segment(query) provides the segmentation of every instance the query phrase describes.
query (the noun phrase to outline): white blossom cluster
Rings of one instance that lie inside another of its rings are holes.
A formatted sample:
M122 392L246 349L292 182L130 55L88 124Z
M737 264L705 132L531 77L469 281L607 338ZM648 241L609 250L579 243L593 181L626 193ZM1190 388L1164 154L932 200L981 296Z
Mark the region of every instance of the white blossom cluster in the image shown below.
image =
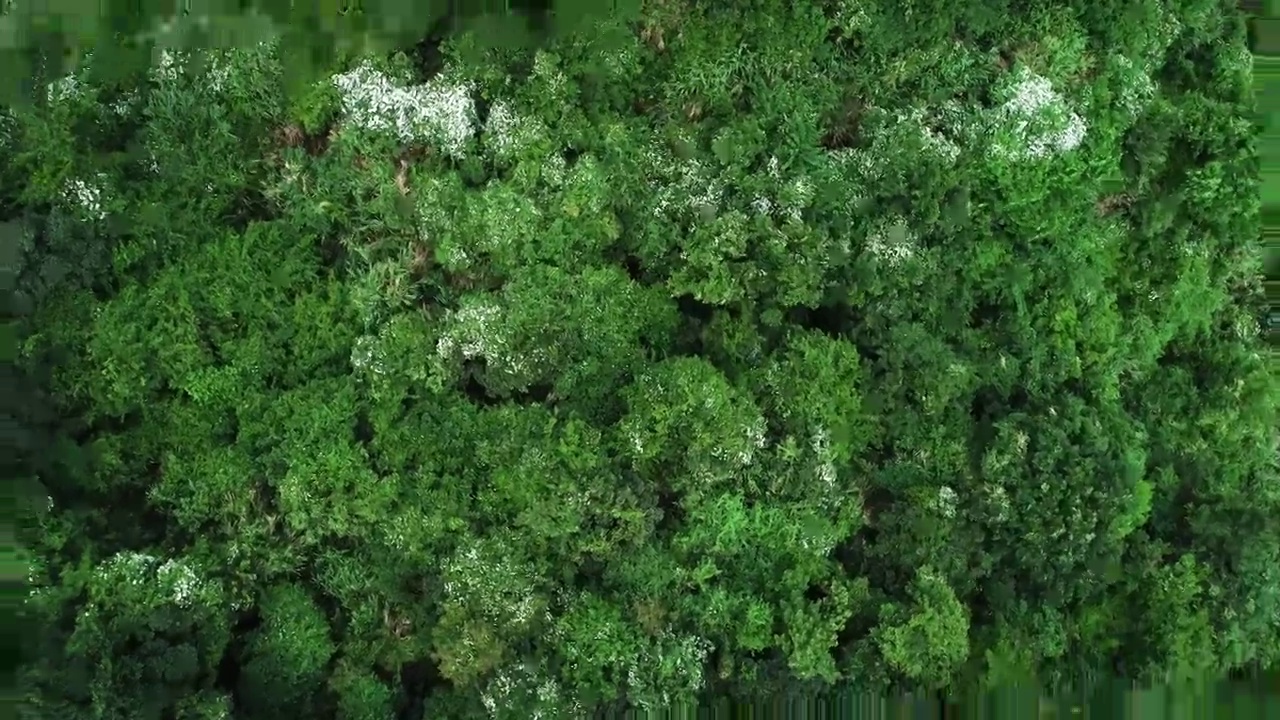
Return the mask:
M918 137L928 151L947 162L954 162L960 155L960 146L946 135L931 128L931 113L921 106L892 111L893 127L889 134L893 135L900 133ZM943 108L944 112L942 117L956 121L957 110L954 103Z
M982 459L983 474L989 477L998 477L1007 468L1012 464L1014 458L1009 457L1007 453L1000 452L998 448L993 447L987 450Z
M398 512L390 517L389 521L384 521L381 527L386 542L389 546L397 551L415 553L420 549L412 539L417 533L418 529L426 525L425 518L419 517L418 513Z
M468 303L458 310L449 312L447 321L452 326L437 342L437 353L443 357L450 357L456 352L461 352L462 356L468 359L482 357L499 356L506 348L506 339L495 326L499 324L502 313L495 301L487 300Z
M768 445L767 420L757 410L740 430L719 437L720 444L710 450L710 458L700 455L688 459L690 471L694 479L701 483L711 484L724 480L754 462L757 452ZM633 416L623 420L619 427L633 450L637 461L655 458L672 438L668 433L672 430L657 430ZM706 395L703 400L704 417L720 417L731 411L720 396ZM636 381L647 386L660 397L667 392L663 384L647 375ZM649 441L656 441L652 447Z
M657 639L656 646L649 647L638 657L630 660L626 670L627 684L638 705L647 711L670 707L673 702L682 698L672 697L671 690L673 686L687 693L694 693L701 689L705 682L705 663L714 646L709 640L697 636L673 634L670 630L665 630ZM668 677L665 682L660 680L654 687L649 680L656 668L661 668Z
M830 439L828 431L821 428L814 432L811 442L811 447L817 459L816 475L820 481L830 493L834 493L836 489L837 471L834 453L830 445Z
M1234 71L1237 80L1241 85L1253 86L1255 56L1246 43L1238 42L1227 45L1223 50L1226 56L1223 64ZM1246 121L1246 118L1237 118L1237 121Z
M1260 324L1256 318L1244 313L1237 315L1233 324L1234 331L1238 338L1245 340L1257 337L1260 332Z
M784 189L780 200L780 204L787 218L795 222L801 222L803 211L809 207L814 197L815 189L809 177L801 176L790 181Z
M45 88L48 101L52 104L87 101L93 101L96 94L96 88L86 82L89 64L93 56L93 52L89 51L82 56L78 65L65 75L48 83Z
M171 591L171 596L174 603L183 608L190 607L201 585L200 579L191 568L170 558L164 562L156 571L158 581Z
M917 251L916 239L903 218L894 216L880 221L867 239L866 250L876 258L892 267L896 267L915 256Z
M555 56L544 51L540 50L535 54L533 70L529 79L536 83L541 83L548 96L553 99L564 100L568 89L569 81Z
M207 62L201 82L214 93L221 93L229 88L235 78L249 76L260 76L265 73L277 62L278 56L276 52L278 46L275 40L258 41L254 46L226 48L212 51L207 54Z
M440 75L423 85L403 87L365 61L348 72L333 76L332 81L342 97L342 108L347 122L362 129L377 133L391 133L403 143L422 141L435 143L445 153L455 158L464 156L467 142L476 132L476 113L473 98L474 84L468 81L455 81L447 74Z
M160 589L164 597L180 607L189 608L204 588L204 583L189 565L170 558L162 563L159 559L149 554L126 551L115 555L96 569L96 576L109 585L126 584L139 588L154 584Z
M865 149L853 148L841 148L830 152L829 156L840 168L846 172L846 176L856 184L861 185L879 180L883 177L882 161L873 153Z
M746 430L746 444L743 450L738 452L735 459L738 464L744 467L752 463L756 451L764 448L767 443L767 424L764 416L757 416Z
M95 185L77 178L69 181L64 191L64 198L86 218L101 220L107 216L102 203L102 182L106 176L100 174L98 178L99 182Z
M514 666L500 669L489 682L481 696L481 702L492 718L497 717L500 709L509 709L515 701L527 705L527 697L532 696L535 705L526 709L531 720L540 720L544 718L561 717L558 713L567 703L570 717L579 717L583 711L577 699L570 699L566 702L563 691L557 679L543 670L528 663L520 663ZM512 701L513 694L519 699Z
M278 483L278 494L280 505L284 512L284 519L287 524L297 527L303 526L317 505L316 501L309 491L310 479L315 472L313 468L296 464L291 466Z
M984 454L982 461L982 469L985 476L996 480L984 487L984 492L995 509L998 521L1006 520L1010 505L1005 489L998 480L1006 475L1006 469L1024 459L1029 443L1030 437L1022 430L1016 430L1011 434L1001 433L998 437L997 443ZM1056 411L1050 407L1050 415L1056 415Z
M1005 158L1018 160L1042 158L1071 151L1078 147L1086 135L1087 127L1085 120L1069 109L1064 99L1054 90L1050 81L1023 68L1015 72L1012 97L1000 108L995 111L996 126L1008 132L1012 138L1012 143L996 142L995 151Z
M536 118L528 118L517 113L508 102L500 100L494 103L490 109L485 125L484 141L497 157L508 161L546 134L546 127Z
M117 574L128 575L130 583L136 586L140 586L146 583L144 576L158 564L158 560L154 556L136 552L127 551L116 554L98 568L96 574L103 579Z
M839 0L835 5L835 12L833 20L833 24L837 27L846 35L851 35L864 27L869 20L866 7L869 4L867 0Z
M656 202L654 206L655 215L669 217L673 211L690 210L697 212L706 209L718 211L723 203L725 188L723 180L698 159L679 160L663 146L652 145L644 152L651 177L655 178ZM809 207L815 195L815 188L809 177L801 175L783 183L776 197L761 193L752 198L750 206L758 215L770 215L780 210L786 217L798 223L802 220L803 211ZM780 160L772 155L767 162L766 171L773 180L782 182Z
M814 557L827 558L843 538L844 533L838 523L831 522L825 512L812 512L808 506L798 511L812 520L817 518L818 522L803 522L796 515L796 510L786 511L781 515L789 533L788 542L790 546L799 548Z
M357 371L369 371L377 375L384 375L387 371L378 336L366 335L358 338L354 341L350 362Z
M443 255L442 259L445 267L452 270L464 268L470 265L474 259L463 244L456 241L446 243L442 243L440 249Z
M27 560L28 565L27 580L29 591L27 602L35 600L41 593L47 589L45 585L46 573L46 569L43 560L37 557L29 557Z
M996 484L988 484L984 488L989 503L995 511L995 522L1002 522L1006 520L1011 506L1006 490L1003 486Z
M152 80L158 83L165 83L175 81L180 74L183 63L187 60L187 54L166 48L162 48L157 52L154 63L149 73Z
M118 117L124 118L134 114L139 105L139 95L135 90L131 89L118 96L111 102L109 107L112 112Z
M564 183L567 170L567 162L562 154L557 153L553 153L547 159L542 169L542 179L548 184L553 187L558 187Z
M638 427L633 425L626 428L626 432L627 438L630 445L635 454L639 456L644 456L646 451L646 446L643 436Z
M545 609L535 593L536 578L531 568L518 564L502 544L493 540L472 540L457 550L444 566L444 590L447 601L475 611L494 624L518 631L526 628L539 616L545 617Z
M717 463L705 464L695 472L703 481L712 482L724 476L723 463L728 462L730 466L730 472L747 467L754 461L756 452L767 445L767 425L763 416L757 416L744 429L744 436L741 442L735 441L732 448L721 446L711 449L711 456ZM632 437L633 447L639 442ZM707 409L711 409L709 399Z
M749 228L746 223L746 216L738 212L731 212L724 218L727 222L721 223L708 237L700 238L694 258L691 259L687 247L680 247L679 256L690 268L701 266L704 268L708 255L716 258L712 262L717 265L730 259L741 257L746 253L750 240ZM704 286L694 290L694 296L701 301L716 304L731 302L735 292L733 286L717 291ZM787 238L782 232L776 231L768 238L776 245L786 248Z
M1023 430L1017 430L1013 436L1013 446L1016 453L1020 456L1025 455L1029 441L1029 437Z
M1182 33L1184 26L1180 13L1170 8L1166 5L1161 8L1159 21L1148 36L1149 41L1148 50L1143 59L1144 69L1148 72L1154 72L1162 63L1165 54L1178 36Z
M0 149L6 144L13 140L13 133L16 126L16 121L8 109L0 109Z
M939 488L937 503L937 508L944 517L949 519L955 516L959 499L956 491L947 484Z
M1148 72L1128 58L1120 55L1114 61L1120 70L1117 91L1117 100L1122 112L1131 119L1139 116L1147 107L1155 95L1155 84Z
M923 148L925 160L930 156L944 164L953 164L960 156L967 139L974 135L976 111L964 107L957 101L951 100L934 108L914 107L891 109L872 107L867 109L868 122L865 129L868 145L862 148L842 148L831 152L827 155L842 171L851 190L850 195L851 202L857 203L861 195L884 177L885 164L901 154L903 149L917 143Z
M500 372L516 379L529 377L549 362L549 355L545 350L539 349L523 353L517 352L508 333L503 327L505 312L491 296L478 299L464 300L463 307L449 313L445 318L446 328L437 342L436 351L441 359L448 361L460 354L465 359L484 358L490 370Z
M652 144L646 149L644 156L648 176L653 179L655 202L652 209L656 216L670 218L672 213L684 210L698 211L704 209L719 210L724 194L724 183L703 163L695 158L681 161L668 149L657 144Z
M210 89L216 93L220 93L226 88L233 77L236 69L231 57L227 56L214 56L209 62L205 79Z
M50 103L64 102L82 97L86 90L76 75L68 75L49 83L47 90L48 99Z
M606 212L608 204L608 191L610 180L609 172L601 162L592 154L583 154L559 182L564 186L566 197L573 197L575 202L581 205L576 209L581 213L599 214Z
M476 302L449 313L448 320L452 325L437 342L437 352L443 358L452 357L456 352L460 352L463 358L470 359L481 357L500 357L507 348L506 338L495 327L501 319L501 309L493 302L482 303Z
M766 195L756 195L751 202L751 208L761 215L772 215L774 210L781 209L787 218L800 222L801 215L813 199L814 191L813 182L807 177L802 176L793 179L782 187L781 197L770 197ZM781 162L776 155L771 155L765 165L765 173L775 181L782 182L782 171Z
M376 395L381 379L394 376L416 384L426 381L431 377L434 368L429 356L419 353L417 349L423 341L423 326L421 317L400 313L379 326L376 333L365 334L356 339L350 359L352 366L363 379L373 381Z

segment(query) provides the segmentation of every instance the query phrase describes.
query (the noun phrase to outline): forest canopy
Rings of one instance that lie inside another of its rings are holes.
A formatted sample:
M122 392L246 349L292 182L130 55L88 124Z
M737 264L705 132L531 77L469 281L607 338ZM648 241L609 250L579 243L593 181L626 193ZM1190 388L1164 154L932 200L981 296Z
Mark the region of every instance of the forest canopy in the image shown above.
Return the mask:
M0 222L20 243L13 306L19 330L24 471L39 485L22 539L29 555L34 656L23 678L37 718L550 718L846 684L869 692L948 688L1030 675L1049 684L1094 672L1153 682L1280 661L1280 480L1277 476L1277 392L1263 346L1256 127L1244 23L1232 3L1213 0L1036 1L654 0L637 22L603 19L532 46L494 46L473 29L390 55L342 54L328 75L292 93L279 44L184 53L159 48L147 73L102 73L91 56L29 106L0 113Z

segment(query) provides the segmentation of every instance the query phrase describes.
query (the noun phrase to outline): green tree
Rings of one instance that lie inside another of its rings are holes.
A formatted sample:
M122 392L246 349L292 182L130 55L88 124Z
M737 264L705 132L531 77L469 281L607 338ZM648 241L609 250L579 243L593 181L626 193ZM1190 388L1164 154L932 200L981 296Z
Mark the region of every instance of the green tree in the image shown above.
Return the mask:
M931 687L946 686L958 666L967 658L970 651L968 637L970 623L969 612L959 601L952 589L929 569L920 570L910 589L911 603L907 605L886 605L881 608L881 623L876 632L877 642L889 666L914 682Z
M36 591L27 603L62 639L54 653L43 660L45 672L37 677L43 690L34 705L46 713L85 718L161 718L185 708L195 717L216 717L216 711L226 705L226 697L216 686L219 667L231 641L232 608L218 582L180 558L164 560L147 554L124 551L94 565L84 563L69 572L66 587ZM66 592L74 586L80 593Z
M256 716L266 716L310 705L315 702L315 693L325 682L331 660L336 650L329 623L321 609L303 587L296 585L282 585L269 589L261 601L262 625L247 639L240 692L246 707Z

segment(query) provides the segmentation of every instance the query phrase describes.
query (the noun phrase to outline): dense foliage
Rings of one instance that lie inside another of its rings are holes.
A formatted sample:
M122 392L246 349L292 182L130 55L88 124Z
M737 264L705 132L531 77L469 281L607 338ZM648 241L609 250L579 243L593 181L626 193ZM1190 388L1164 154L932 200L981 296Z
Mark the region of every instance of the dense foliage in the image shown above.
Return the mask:
M30 471L44 484L27 534L39 652L26 677L39 718L569 717L597 707L660 707L714 694L750 695L843 682L871 691L1111 673L1148 681L1280 661L1280 483L1277 476L1277 389L1262 358L1257 166L1249 58L1239 14L1217 0L904 2L656 0L638 24L604 23L536 48L495 48L466 32L419 56L345 57L331 78L290 94L277 45L193 55L160 52L146 77L81 71L50 84L47 101L3 116L0 203L23 246L18 280Z

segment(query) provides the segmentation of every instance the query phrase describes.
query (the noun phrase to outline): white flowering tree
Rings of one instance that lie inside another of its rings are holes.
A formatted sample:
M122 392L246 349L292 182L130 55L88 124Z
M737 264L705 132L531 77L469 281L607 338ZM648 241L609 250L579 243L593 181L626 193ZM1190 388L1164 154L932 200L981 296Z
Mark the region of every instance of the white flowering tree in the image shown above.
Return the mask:
M557 396L584 409L600 407L599 391L629 377L644 358L643 342L669 338L678 322L674 304L664 294L636 283L617 267L588 267L573 271L550 265L537 264L528 266L497 292L462 296L459 308L446 314L435 349L443 368L457 379L472 372L488 392L500 397L527 390L534 385L548 385ZM467 370L467 361L483 361L482 369Z
M424 85L408 86L396 82L396 78L366 61L346 72L335 76L332 81L340 96L343 124L354 130L377 134L388 133L404 144L425 142L437 147L448 156L460 159L467 151L468 145L476 131L477 120L474 106L472 84L465 80L455 80L446 75L439 75Z
M75 608L74 622L52 681L68 683L69 689L99 717L162 718L181 709L201 719L227 718L227 696L216 688L217 672L231 640L232 609L218 582L180 558L165 559L139 552L121 552L88 569L83 578L84 599ZM46 711L54 714L69 711L72 707L48 706Z
M767 423L752 398L731 384L717 368L701 359L678 358L654 365L626 390L628 411L617 427L620 450L638 473L676 493L682 502L696 503L715 489L733 481L755 461L759 452L769 441Z
M442 569L442 614L439 625L433 629L434 655L445 677L461 685L471 685L518 657L515 646L546 629L548 621L547 581L534 561L522 556L509 536L496 535L484 538L463 538Z

